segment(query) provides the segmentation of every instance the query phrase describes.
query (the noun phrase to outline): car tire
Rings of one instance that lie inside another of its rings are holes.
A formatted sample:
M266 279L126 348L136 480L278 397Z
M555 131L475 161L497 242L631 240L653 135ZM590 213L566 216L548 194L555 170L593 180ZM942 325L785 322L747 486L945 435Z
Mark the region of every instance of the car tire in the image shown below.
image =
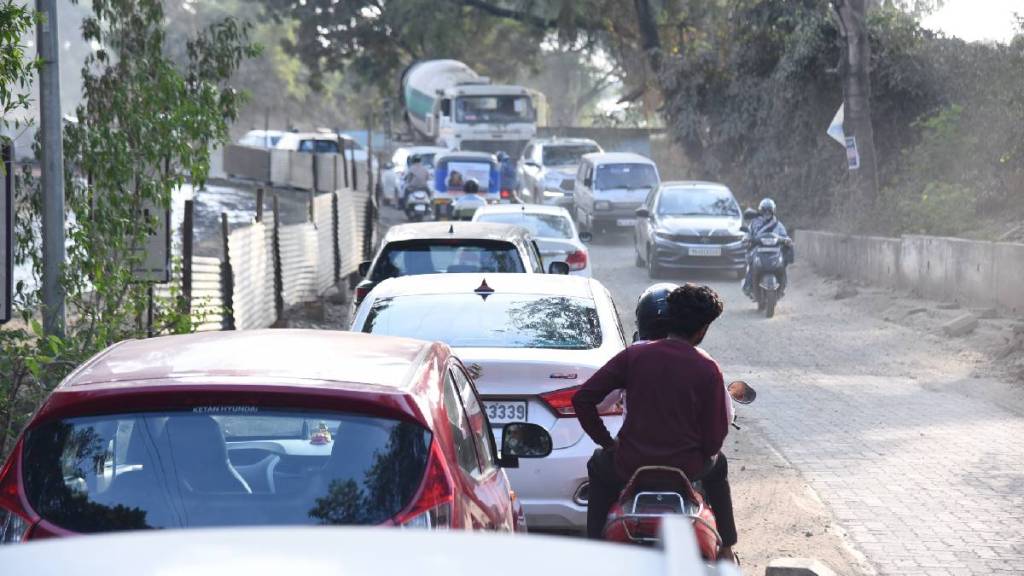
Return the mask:
M647 252L647 270L649 279L654 280L661 278L663 274L662 268L656 263L656 258L652 256L652 250L649 248Z

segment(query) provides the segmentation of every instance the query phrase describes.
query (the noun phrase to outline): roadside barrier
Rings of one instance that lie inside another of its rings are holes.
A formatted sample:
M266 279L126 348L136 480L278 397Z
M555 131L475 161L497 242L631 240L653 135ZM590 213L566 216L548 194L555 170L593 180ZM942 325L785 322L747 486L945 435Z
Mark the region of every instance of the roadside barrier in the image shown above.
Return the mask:
M1024 244L977 241L954 238L908 235L897 238L872 237L800 230L797 239L800 253L817 269L825 273L884 287L909 291L924 298L952 301L980 307L997 307L1015 314L1024 313Z
M231 228L226 213L221 215L221 253L219 258L193 255L194 209L192 201L185 202L180 252L182 289L177 301L189 313L200 331L257 329L278 325L289 307L318 301L329 291L356 273L360 262L373 253L377 214L374 196L368 191L373 179L366 174L366 168L343 160L339 155L286 153L292 158L288 165L291 187L310 190L309 217L306 222L282 225L276 193L272 198L272 211L264 216L264 189L257 189L257 210L252 223ZM225 163L232 153L258 168L260 158L271 161L270 151L251 149L242 153L226 151ZM354 189L350 183L363 181L368 189ZM157 289L168 296L170 288L165 285ZM268 172L274 172L275 166L268 164ZM303 177L297 170L308 169ZM322 193L328 186L334 191Z

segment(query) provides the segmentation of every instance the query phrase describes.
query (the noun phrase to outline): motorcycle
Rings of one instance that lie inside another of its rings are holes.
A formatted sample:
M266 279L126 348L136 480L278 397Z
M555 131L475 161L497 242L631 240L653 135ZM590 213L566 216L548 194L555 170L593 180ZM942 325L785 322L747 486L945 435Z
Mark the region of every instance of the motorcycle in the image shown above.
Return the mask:
M688 518L692 524L701 555L708 562L717 561L722 541L718 532L714 512L706 501L700 481L692 482L683 471L673 467L651 466L638 469L623 490L618 500L612 507L604 528L604 539L608 541L646 545L654 545L660 541L660 530L662 519L670 515L680 515ZM743 381L731 382L728 388L731 399L739 404L750 404L756 397L756 391ZM734 413L732 426L739 430Z
M406 198L404 208L407 219L412 222L418 222L424 220L431 212L431 198L428 190L422 189L418 189L410 192Z
M751 252L748 265L752 267L750 294L751 298L757 303L758 310L764 312L766 317L770 319L774 316L777 304L784 294L786 283L786 273L787 259L784 250L791 245L792 240L772 232L757 235L749 240L749 248Z

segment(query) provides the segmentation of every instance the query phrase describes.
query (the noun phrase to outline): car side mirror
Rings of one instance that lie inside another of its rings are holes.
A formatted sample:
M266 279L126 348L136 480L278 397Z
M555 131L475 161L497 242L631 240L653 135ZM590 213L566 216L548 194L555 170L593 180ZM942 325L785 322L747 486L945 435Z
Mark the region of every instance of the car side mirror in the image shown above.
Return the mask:
M519 458L544 458L551 454L553 446L552 438L545 428L537 424L521 422L514 422L505 425L502 429L501 448L498 464L505 468L517 468Z
M744 381L734 381L728 385L728 391L733 400L742 404L750 404L755 400L757 395L755 390L748 384Z
M563 191L570 192L574 191L575 187L575 183L576 183L574 179L563 179L560 184L560 187Z
M366 277L370 270L372 262L368 260L360 263L358 267L358 272L361 277Z
M548 269L548 274L568 275L570 271L569 265L565 262L561 261L550 262Z
M586 243L590 243L593 239L592 233L588 232L580 232L578 236L581 242Z
M643 207L638 207L640 208L636 208L634 212L637 217L646 219L650 217L650 212L647 208Z

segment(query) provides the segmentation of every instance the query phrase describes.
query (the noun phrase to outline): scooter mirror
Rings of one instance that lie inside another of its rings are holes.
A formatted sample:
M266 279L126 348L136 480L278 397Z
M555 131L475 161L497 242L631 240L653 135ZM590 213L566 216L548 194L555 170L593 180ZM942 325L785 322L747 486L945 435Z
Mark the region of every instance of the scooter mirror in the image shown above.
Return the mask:
M729 384L728 389L730 396L737 402L743 404L751 404L756 398L756 391L744 381L735 381Z

